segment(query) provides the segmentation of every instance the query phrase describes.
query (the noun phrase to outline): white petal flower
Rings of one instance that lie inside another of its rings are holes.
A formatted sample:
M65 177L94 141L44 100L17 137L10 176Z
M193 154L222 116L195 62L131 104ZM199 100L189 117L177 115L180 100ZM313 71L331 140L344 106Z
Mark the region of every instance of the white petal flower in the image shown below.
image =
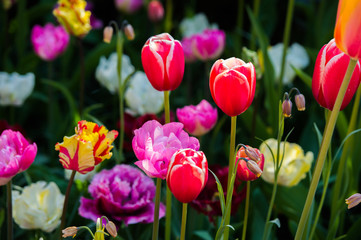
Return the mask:
M97 80L113 94L117 92L118 92L119 86L118 82L117 63L118 57L116 52L115 52L110 55L108 59L107 59L103 55L100 59L99 65L97 66L95 75ZM134 67L131 63L130 59L127 55L123 54L122 59L121 70L122 84L126 78L133 72L135 68Z
M143 115L147 113L153 113L155 114L161 111L164 103L164 99L163 92L158 91L154 89L147 78L145 72L137 71L132 78L129 83L129 85L125 93L125 99L127 104L132 112L136 115Z
M22 193L16 190L12 191L13 205L13 216L16 223L23 229L40 229L46 232L51 232L58 227L62 213L62 208L64 200L64 195L62 195L57 185L53 182L47 183L43 181L39 181L24 188Z
M28 73L24 75L21 75L15 72L10 74L4 72L0 72L0 105L6 106L8 105L17 106L21 106L25 100L32 92L35 85L35 75L32 73Z
M293 43L287 50L285 67L283 79L283 84L287 84L291 83L296 75L295 71L293 70L292 66L299 69L303 69L308 66L309 62L309 58L306 51L304 47L297 43ZM277 81L280 76L282 59L283 51L283 43L279 43L268 49L268 54L275 70L275 75Z
M210 25L205 14L203 13L199 13L190 18L186 18L181 21L180 26L180 30L182 34L183 37L189 37L197 33L201 33L202 32L206 29L218 29L218 28L217 24L212 24Z

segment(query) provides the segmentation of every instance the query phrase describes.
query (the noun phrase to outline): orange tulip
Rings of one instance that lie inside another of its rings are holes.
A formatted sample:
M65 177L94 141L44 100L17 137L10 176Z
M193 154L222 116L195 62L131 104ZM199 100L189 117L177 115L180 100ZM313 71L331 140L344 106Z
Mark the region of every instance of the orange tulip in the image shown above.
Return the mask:
M342 51L354 59L360 59L361 57L361 1L357 0L340 0L338 7L337 18L335 27L334 36L336 43L337 47Z

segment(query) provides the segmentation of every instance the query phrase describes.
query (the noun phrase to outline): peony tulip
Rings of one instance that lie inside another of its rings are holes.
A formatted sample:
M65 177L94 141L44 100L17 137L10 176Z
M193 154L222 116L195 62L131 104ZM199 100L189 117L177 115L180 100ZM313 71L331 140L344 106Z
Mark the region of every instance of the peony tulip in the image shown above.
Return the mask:
M256 74L255 69L252 63L247 63L237 58L232 57L225 60L221 59L216 61L213 65L210 74L210 82L209 82L211 94L215 102L222 111L231 117L236 116L244 112L249 107L253 100L256 86Z
M181 43L178 41L173 39L173 37L167 33L163 33L152 37L148 39L142 49L141 57L144 70L150 82L155 89L159 91L164 91L175 90L180 84L182 80L184 72L184 68L185 64L184 55Z
M224 49L225 45L225 35L224 31L216 29L212 30L213 29L207 29L200 33L192 36L192 49L195 56L199 59L203 61L215 59L219 57L222 53Z
M69 33L77 37L83 37L92 29L90 21L91 13L92 12L84 10L87 4L85 0L74 0L70 1L66 0L58 0L58 5L53 11L54 16L56 17L59 22L67 31Z
M312 91L314 96L316 100L322 107L332 110L336 100L337 95L341 85L349 63L350 57L337 48L334 38L330 42L322 47L317 57L314 70L312 82ZM360 62L357 63L344 98L340 110L344 109L350 102L358 87L360 82Z
M35 84L35 75L32 73L28 73L24 75L21 75L15 72L10 74L4 72L0 72L0 105L5 106L11 105L12 106L21 106L33 91Z
M12 191L13 203L13 216L16 223L23 229L40 229L46 232L51 232L58 227L62 213L62 208L64 200L64 195L62 195L57 185L53 182L47 183L43 181L39 181L24 188L21 193L18 191Z
M94 169L94 167L106 159L110 159L112 155L111 150L113 148L112 144L119 133L115 130L109 131L103 126L99 126L95 123L83 120L78 122L78 126L75 130L76 134L70 137L65 136L63 142L55 144L55 150L59 151L59 155L60 161L64 168L77 171L80 173L85 174Z
M0 186L8 183L15 175L28 169L33 162L37 153L37 147L36 143L30 144L28 142L20 132L9 130L4 130L0 136Z
M306 177L306 173L310 170L313 159L313 152L307 152L305 156L303 149L297 144L286 142L280 142L280 161L283 157L282 165L278 174L278 179L277 183L280 185L289 187L297 185L300 181ZM274 183L274 162L272 154L269 148L272 150L275 160L277 157L277 147L278 143L276 139L268 139L263 143L262 143L259 149L262 154L264 154L264 158L265 160L263 172L261 176L264 180L270 183Z
M123 164L121 165L117 165L109 170L103 170L95 175L88 189L92 199L81 197L80 201L79 214L83 217L95 221L100 217L105 215L119 227L123 224L149 223L153 222L154 206L153 200L155 196L156 188L152 179L143 174L139 169ZM159 218L163 217L165 214L165 207L162 203L160 206Z
M164 8L161 2L157 0L153 0L149 2L148 7L148 17L151 21L156 22L157 22L163 19L164 13Z
M207 160L203 152L199 151L198 152L192 149L181 149L173 155L168 168L166 180L168 186L170 190L177 199L179 201L183 203L188 203L196 199L205 186L207 182L208 176L208 165Z
M259 150L255 148L251 148L257 157L258 161L255 161L254 157L250 158L250 154L248 153L247 155L246 150L243 146L238 151L236 157L237 162L238 160L237 175L238 179L242 181L252 181L260 177L258 176L261 176L257 174L256 175L254 170L252 169L252 165L248 164L245 160L241 159L238 161L239 158L244 158L248 160L250 162L255 162L258 166L261 171L263 171L265 161L264 156ZM245 147L249 147L247 149L251 147L247 146Z
M46 61L51 61L61 54L65 51L68 45L69 41L69 35L66 31L62 26L54 26L51 22L42 27L36 24L33 28L31 34L31 40L35 53L42 59Z
M337 18L334 32L334 36L336 44L338 48L349 56L354 59L361 59L361 14L360 16L361 8L361 2L358 0L340 0L338 5Z
M117 9L125 13L131 14L132 13L136 12L143 4L143 0L115 0L115 5Z
M140 128L134 131L135 136L132 141L132 144L134 152L139 161L134 163L140 168L150 177L155 177L164 179L166 178L169 162L174 153L180 149L189 148L193 149L197 151L199 148L199 141L195 138L188 135L183 129L183 124L174 122L163 125L154 120L152 120L147 122Z
M183 124L186 131L192 135L196 136L200 136L205 134L212 129L215 125L217 121L218 116L217 109L212 107L210 103L203 99L197 106L192 105L183 107L183 108L177 110L177 117L179 121Z

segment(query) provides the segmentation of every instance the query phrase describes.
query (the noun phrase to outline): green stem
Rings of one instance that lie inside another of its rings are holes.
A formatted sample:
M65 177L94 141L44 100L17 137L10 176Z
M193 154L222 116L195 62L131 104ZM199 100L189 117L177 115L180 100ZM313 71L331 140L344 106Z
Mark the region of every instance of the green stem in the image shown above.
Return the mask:
M165 238L166 240L170 240L171 236L171 227L172 199L172 194L170 190L167 185L166 190L166 217L165 222L166 220L165 227ZM170 123L170 110L169 95L169 91L164 91L164 104L165 120L165 124Z
M275 177L273 187L272 194L269 207L267 214L264 231L263 234L263 238L261 239L265 240L268 239L269 234L270 230L269 228L270 226L269 222L270 220L276 195L278 184L277 185L278 177L278 173Z
M165 20L165 24L164 26L165 32L169 33L171 31L172 25L172 15L173 5L172 0L166 0L166 7Z
M119 91L118 89L119 101L119 108L120 120L119 151L119 157L120 158L116 159L117 163L118 164L124 160L123 150L124 134L124 94L123 92L124 90L122 82L121 66L122 66L123 45L124 40L121 31L118 30L118 27L116 27L117 31L117 42L116 46L117 52L117 58L118 56L117 63L118 85Z
M346 161L347 161L351 146L353 145L353 136L344 145L342 153L339 164L337 168L337 176L334 188L332 197L331 212L331 217L329 223L330 230L328 233L328 239L333 239L336 233L338 224L333 224L339 221L339 216L340 200L341 198L343 203L344 196L340 195L342 185L344 187L343 183L344 177L343 179L344 170L346 166ZM358 88L356 95L348 128L347 135L354 131L356 127L356 123L359 110L361 95L361 88Z
M250 181L247 181L246 199L245 206L245 211L243 227L242 238L242 240L245 240L246 238L246 234L248 219L249 206L250 190Z
M311 183L306 200L299 223L296 234L295 239L300 240L304 231L308 216L319 180L330 143L331 141L335 126L340 109L347 89L353 72L357 62L358 61L351 58L345 75L339 91L332 111L330 117L328 124L326 126L319 153L316 163L314 174Z
M187 203L183 203L182 214L181 232L180 240L185 240L185 232L186 228L187 214L187 208L188 204Z
M154 216L153 227L153 231L152 240L157 240L158 238L159 219L159 214L160 200L161 188L162 180L159 178L157 178L156 185L156 190L155 203Z
M65 223L67 208L68 202L70 195L71 189L74 179L76 172L77 171L73 170L70 178L68 184L66 191L63 207L61 220L60 229L61 230L62 230L65 228ZM61 235L61 231L60 232L60 239L63 239Z
M236 55L240 56L242 51L241 52L242 40L243 21L244 9L244 0L238 0L238 9L237 22L235 34L235 47Z
M235 150L236 130L236 124L237 116L233 116L232 118L231 116L231 125L230 144L229 162L228 181L227 186L227 190L228 192L231 188L230 183L231 185L231 181L233 170L235 166L235 160L234 156ZM231 206L226 213L225 222L225 226L229 225L230 224ZM228 240L229 234L229 228L225 227L223 238L224 240ZM232 195L234 194L229 194L230 202L232 199ZM228 203L228 198L226 200Z
M283 82L283 77L284 75L286 58L287 50L289 43L290 33L292 20L293 16L294 4L295 0L289 0L287 12L286 20L283 38L283 51L282 58L280 75L279 82L279 94L280 96L282 92Z
M7 238L8 240L12 240L13 238L13 224L12 207L12 181L10 180L7 184Z
M77 40L79 47L79 51L80 69L80 84L79 103L79 114L82 119L82 113L84 104L84 100L85 82L85 74L84 55L84 51L82 42L80 38L77 38Z
M256 46L256 40L255 42L256 33L255 28L252 28L251 31L250 48L251 50L255 50ZM260 5L260 0L255 0L254 2L253 9L253 13L256 19L258 16Z

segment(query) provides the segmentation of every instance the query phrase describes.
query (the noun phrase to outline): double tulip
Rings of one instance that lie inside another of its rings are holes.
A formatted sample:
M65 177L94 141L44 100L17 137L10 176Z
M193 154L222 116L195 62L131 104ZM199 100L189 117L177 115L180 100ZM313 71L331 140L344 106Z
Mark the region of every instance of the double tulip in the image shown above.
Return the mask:
M183 203L188 203L196 199L205 186L207 182L208 176L208 165L207 160L203 152L190 149L181 149L175 153L172 157L169 165L166 179L169 189L173 193L177 200Z
M330 42L322 47L317 57L314 70L312 82L312 89L314 97L321 106L330 110L332 110L336 100L337 95L341 85L349 63L350 57L344 53L337 47L334 38ZM357 63L344 98L340 110L344 109L350 102L358 87L360 82L360 62Z
M163 33L152 37L148 39L142 49L141 58L143 67L146 74L150 82L155 89L159 91L171 91L176 89L180 84L182 80L184 73L184 67L185 63L183 49L181 43L178 41L173 39L173 37L167 33Z
M252 63L247 63L237 58L233 57L225 60L221 59L216 61L212 67L210 74L210 83L209 81L211 95L218 106L223 112L232 117L236 116L244 112L249 107L253 100L256 86L256 74L255 69Z

